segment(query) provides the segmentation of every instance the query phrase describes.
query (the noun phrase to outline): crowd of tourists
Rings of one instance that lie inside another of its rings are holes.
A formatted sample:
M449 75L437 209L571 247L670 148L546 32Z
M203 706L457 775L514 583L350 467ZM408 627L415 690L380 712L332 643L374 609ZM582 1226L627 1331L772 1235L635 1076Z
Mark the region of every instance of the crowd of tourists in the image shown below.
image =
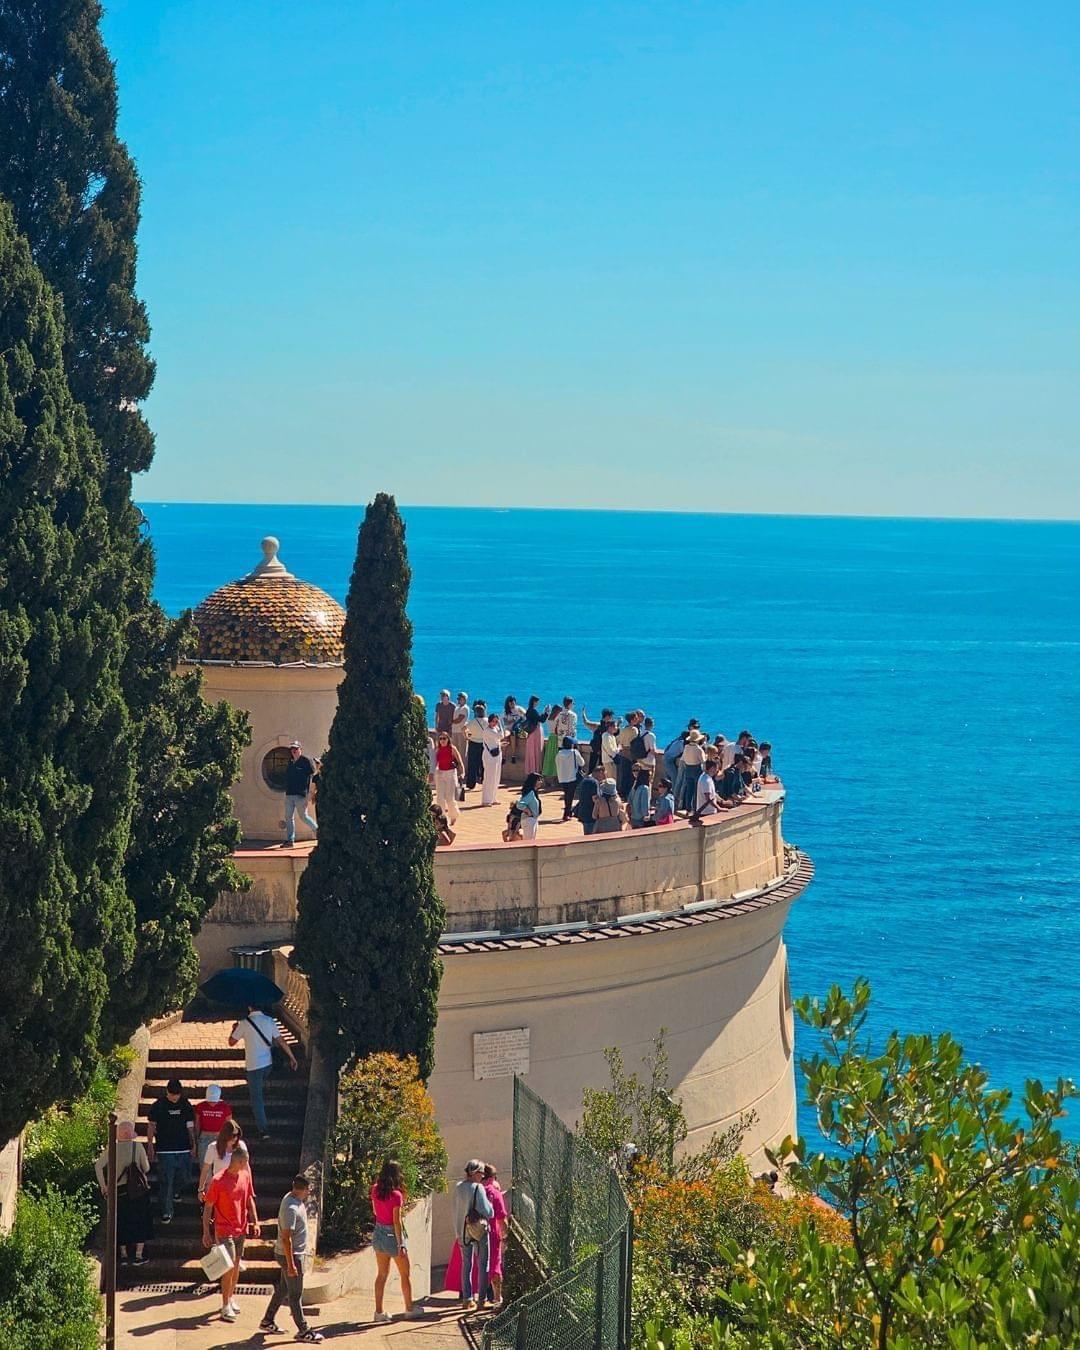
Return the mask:
M147 1265L146 1245L153 1237L150 1173L155 1167L161 1224L171 1224L176 1206L190 1188L192 1200L202 1206L202 1245L220 1265L221 1319L233 1323L239 1314L236 1293L247 1236L260 1237L251 1154L242 1129L218 1084L208 1084L205 1099L193 1106L180 1079L172 1079L149 1111L145 1143L138 1138L132 1121L120 1121L117 1128L117 1245L119 1265ZM324 1336L309 1325L302 1306L303 1284L309 1258L308 1212L309 1178L298 1173L279 1205L274 1256L282 1271L258 1328L266 1334L283 1334L275 1318L287 1300L300 1343L320 1343ZM96 1160L95 1169L103 1196L107 1191L108 1149Z
M537 838L545 792L558 792L562 821L577 819L586 835L667 825L680 816L694 820L735 807L775 779L770 742L757 742L747 729L730 739L721 733L709 738L696 718L661 750L652 718L639 708L618 716L607 707L593 721L582 708L580 719L572 696L542 706L534 694L523 708L512 695L505 698L501 711L461 691L454 700L445 688L434 706L434 725L429 750L434 796L432 808L439 844L453 843L460 808L468 793L480 788L482 806L496 806L504 762L522 759L525 775L521 790L510 806L502 838L507 842ZM579 734L579 725L592 733L587 741Z

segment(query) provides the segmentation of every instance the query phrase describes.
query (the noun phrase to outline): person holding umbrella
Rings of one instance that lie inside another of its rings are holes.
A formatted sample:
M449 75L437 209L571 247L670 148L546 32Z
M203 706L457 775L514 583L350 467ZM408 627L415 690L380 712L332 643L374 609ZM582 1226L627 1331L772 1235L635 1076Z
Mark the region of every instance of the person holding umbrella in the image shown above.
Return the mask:
M245 1049L245 1070L252 1112L260 1139L267 1140L270 1134L265 1105L265 1081L273 1064L273 1047L277 1045L285 1055L293 1072L298 1070L297 1061L291 1049L283 1039L277 1021L250 1003L245 1014L234 1026L227 1041L230 1047L242 1042Z
M269 1137L264 1096L264 1083L273 1063L273 1048L276 1044L286 1057L293 1072L298 1067L294 1054L282 1037L280 1028L275 1019L259 1009L277 1003L284 997L282 989L260 971L245 967L235 967L219 971L201 987L202 993L213 1001L236 1007L243 1007L248 1011L234 1024L228 1040L230 1047L243 1043L245 1048L245 1069L252 1111L257 1131L264 1140Z

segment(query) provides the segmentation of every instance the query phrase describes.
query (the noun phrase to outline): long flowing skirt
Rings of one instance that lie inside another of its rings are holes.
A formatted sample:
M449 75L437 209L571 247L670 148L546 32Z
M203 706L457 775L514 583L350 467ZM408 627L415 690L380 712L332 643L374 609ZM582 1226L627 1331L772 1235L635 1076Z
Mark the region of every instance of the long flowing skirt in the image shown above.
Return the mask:
M556 778L556 758L558 751L558 739L553 732L547 739L544 748L542 771L545 778Z
M529 732L526 740L525 757L525 767L526 773L540 773L543 755L543 734L539 724Z

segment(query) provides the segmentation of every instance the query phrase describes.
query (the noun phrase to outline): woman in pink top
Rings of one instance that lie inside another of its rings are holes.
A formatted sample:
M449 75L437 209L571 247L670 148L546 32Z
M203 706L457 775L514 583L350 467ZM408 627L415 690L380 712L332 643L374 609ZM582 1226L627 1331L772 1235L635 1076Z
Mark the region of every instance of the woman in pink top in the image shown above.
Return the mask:
M492 1164L484 1164L484 1188L494 1210L494 1216L489 1227L489 1262L488 1271L492 1294L492 1307L501 1305L503 1280L502 1261L502 1244L505 1233L508 1211L504 1196L498 1181L497 1169Z
M377 1263L377 1272L374 1288L375 1308L374 1323L390 1323L391 1319L383 1310L383 1298L392 1258L396 1264L401 1283L406 1315L413 1312L409 1259L402 1219L402 1213L405 1201L402 1171L398 1161L388 1159L384 1163L378 1179L372 1187L370 1194L375 1221L372 1243Z

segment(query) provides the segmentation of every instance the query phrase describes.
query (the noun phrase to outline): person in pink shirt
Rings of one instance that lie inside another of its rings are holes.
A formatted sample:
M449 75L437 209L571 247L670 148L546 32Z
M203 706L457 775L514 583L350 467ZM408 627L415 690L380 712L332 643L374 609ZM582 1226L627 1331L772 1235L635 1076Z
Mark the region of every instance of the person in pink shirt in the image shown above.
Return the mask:
M371 1188L370 1195L375 1221L372 1243L376 1258L377 1272L374 1288L375 1308L374 1323L379 1324L390 1323L391 1317L383 1311L383 1299L392 1258L396 1264L401 1282L406 1316L413 1314L410 1266L402 1218L405 1196L401 1166L396 1160L388 1159L384 1163L378 1178Z
M484 1188L493 1207L494 1215L489 1228L489 1255L488 1274L492 1295L492 1307L501 1306L503 1281L502 1258L502 1246L505 1235L508 1210L502 1190L499 1184L497 1169L489 1163L484 1166Z

